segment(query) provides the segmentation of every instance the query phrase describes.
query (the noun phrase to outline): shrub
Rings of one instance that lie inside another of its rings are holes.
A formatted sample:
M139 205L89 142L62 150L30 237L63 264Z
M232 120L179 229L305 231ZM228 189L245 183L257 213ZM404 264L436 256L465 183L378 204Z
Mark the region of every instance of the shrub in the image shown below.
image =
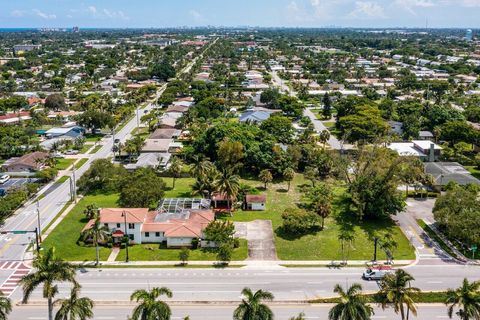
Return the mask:
M315 213L302 209L294 208L294 209L286 209L282 215L283 223L281 229L286 233L292 235L301 235L319 227L320 223L319 218Z

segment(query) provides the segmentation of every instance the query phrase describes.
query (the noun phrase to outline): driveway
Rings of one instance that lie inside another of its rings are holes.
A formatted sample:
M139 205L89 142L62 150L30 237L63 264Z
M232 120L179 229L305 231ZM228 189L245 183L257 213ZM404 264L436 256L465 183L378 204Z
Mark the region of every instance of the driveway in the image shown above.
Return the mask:
M235 222L236 237L246 239L248 242L248 260L265 261L272 261L277 260L273 231L271 220L256 220L249 222Z

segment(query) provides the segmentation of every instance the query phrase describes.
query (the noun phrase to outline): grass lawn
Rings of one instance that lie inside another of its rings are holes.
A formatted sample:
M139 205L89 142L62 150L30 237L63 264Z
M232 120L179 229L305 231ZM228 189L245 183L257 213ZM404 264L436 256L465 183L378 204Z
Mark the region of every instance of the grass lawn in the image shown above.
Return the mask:
M87 142L94 142L98 141L102 139L104 135L102 134L96 134L88 133L84 135L86 136L85 137Z
M72 159L60 158L61 159L56 159L57 161L55 167L56 169L61 170L65 170L70 167L75 160L76 159Z
M94 154L100 150L103 146L104 145L97 145L88 153L90 154Z
M439 237L435 231L430 228L422 219L417 219L418 224L432 240L433 240L446 252L451 256L455 258L457 258L456 254L452 251L448 245L444 242L442 238Z
M80 246L76 243L84 226L88 222L83 213L87 205L94 203L99 207L118 207L117 202L118 198L118 194L113 194L109 195L89 195L82 198L79 202L42 243L43 248L55 247L58 255L64 259L72 261L93 261L95 258L95 247L90 247ZM106 248L101 247L100 252L100 256L101 260L107 260L111 250Z
M129 258L133 261L178 261L181 249L167 249L164 245L160 246L159 244L144 244L140 245L129 246ZM213 250L196 249L190 251L189 261L216 261L216 254ZM232 256L232 260L235 261L245 260L248 255L247 241L242 239L241 238L239 248L234 249ZM124 248L122 249L119 254L116 260L119 261L124 261L126 253Z
M68 180L69 178L69 176L63 176L59 178L56 182L58 184L62 184Z
M235 212L233 218L224 217L236 221L251 221L257 219L271 219L274 230L277 254L278 258L284 260L342 260L339 237L340 226L336 219L341 210L341 196L345 189L337 188L334 204L334 214L325 221L326 230L320 231L297 238L292 238L281 233L279 228L282 223L281 213L286 209L295 207L301 200L301 188L306 182L301 175L297 175L292 183L291 188L287 193L287 183L276 183L268 186L267 193L267 210L263 212L245 212L241 210ZM415 257L413 248L399 228L392 221L370 222L358 222L352 221L355 233L355 238L346 258L350 260L368 260L373 258L373 241L369 240L373 232L382 233L391 232L398 244L398 248L394 253L395 260L414 259ZM247 180L243 182L253 185L261 191L262 185L259 181ZM386 259L385 255L379 251L378 259Z
M79 151L79 153L84 154L92 147L92 144L84 144L82 148Z
M85 164L88 160L88 158L82 158L76 162L75 165L75 169L78 169Z
M478 169L474 166L466 166L465 168L475 177L478 179L480 179L480 169Z
M335 122L333 121L325 121L327 122L323 122L323 123L328 130L329 128L329 130L335 127Z

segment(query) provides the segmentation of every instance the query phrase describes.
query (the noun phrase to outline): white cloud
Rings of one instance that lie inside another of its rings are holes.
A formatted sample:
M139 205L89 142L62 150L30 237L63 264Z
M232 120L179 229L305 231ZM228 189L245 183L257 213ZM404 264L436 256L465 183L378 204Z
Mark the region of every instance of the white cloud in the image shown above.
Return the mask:
M58 17L54 14L48 14L41 11L37 9L34 9L33 12L39 17L43 19L48 20L56 19Z
M96 15L97 13L97 8L94 6L90 6L89 5L88 10L91 14Z
M462 3L463 6L468 7L480 7L480 0L463 0Z
M399 6L413 15L417 15L416 14L415 8L427 8L435 6L435 3L431 0L395 0L395 4Z
M26 13L25 11L17 10L13 10L10 14L11 16L19 18L20 17L24 17Z
M355 9L348 14L346 18L362 19L366 19L379 18L383 19L386 18L385 12L383 7L377 3L372 2L368 1L355 1Z
M192 8L189 12L189 14L193 19L194 21L198 23L199 22L204 22L205 20L202 14L197 11L193 9Z

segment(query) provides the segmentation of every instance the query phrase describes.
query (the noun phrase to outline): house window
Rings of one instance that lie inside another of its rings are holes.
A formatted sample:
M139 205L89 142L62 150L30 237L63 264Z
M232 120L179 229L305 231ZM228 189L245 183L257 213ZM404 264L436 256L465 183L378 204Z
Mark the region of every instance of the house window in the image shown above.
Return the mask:
M160 237L160 232L156 232L155 235L156 237Z
M104 223L104 226L108 228L108 223Z
M134 235L133 234L129 234L129 239L132 241L134 241Z
M120 223L117 223L116 226L118 228L120 228Z
M128 226L129 229L135 229L135 224L133 223L129 223Z
M145 232L145 237L149 237L150 235L150 233L149 232Z

